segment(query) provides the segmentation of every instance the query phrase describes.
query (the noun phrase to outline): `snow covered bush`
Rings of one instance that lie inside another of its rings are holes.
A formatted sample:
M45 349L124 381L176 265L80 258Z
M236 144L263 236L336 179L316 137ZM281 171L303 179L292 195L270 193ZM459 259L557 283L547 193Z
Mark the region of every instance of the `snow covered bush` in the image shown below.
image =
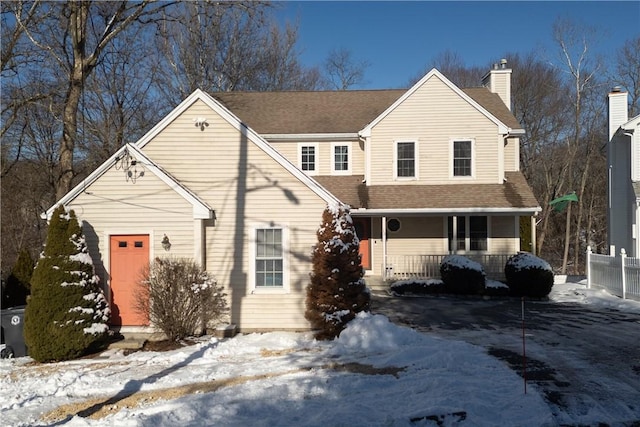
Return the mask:
M54 211L49 226L44 250L34 269L31 281L31 295L28 299L25 314L24 334L30 356L39 362L66 360L74 358L98 349L105 344L109 334L108 322L110 313L107 302L99 285L80 225L73 211L66 212L65 207L61 206Z
M338 336L348 322L355 318L357 313L370 310L370 294L363 279L363 271L359 251L359 241L348 208L342 206L328 206L323 212L322 223L317 232L317 243L314 247L312 257L313 267L307 292L305 317L309 321L317 339L332 339Z
M444 283L445 291L456 294L480 294L484 292L485 286L485 274L480 264L460 255L448 255L442 261L440 267L441 278Z
M507 259L505 267L505 277L511 294L518 296L545 297L550 293L554 282L554 276L551 266L544 260L528 252L521 252Z
M425 280L409 279L407 280L397 281L391 284L390 291L395 295L414 295L435 294L444 293L445 289L443 281L439 279L429 279Z
M140 279L136 291L135 300L136 310L148 319L166 335L169 340L175 341L204 332L211 321L219 319L227 310L226 295L214 278L200 268L198 264L188 259L167 259L156 258L154 262L147 266Z

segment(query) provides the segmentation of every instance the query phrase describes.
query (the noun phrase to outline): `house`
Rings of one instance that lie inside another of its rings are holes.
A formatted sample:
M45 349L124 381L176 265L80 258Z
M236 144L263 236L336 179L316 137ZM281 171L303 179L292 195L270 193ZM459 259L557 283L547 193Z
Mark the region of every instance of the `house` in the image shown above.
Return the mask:
M531 222L540 208L519 169L519 137L525 133L510 111L510 71L504 63L494 66L483 80L486 87L460 89L434 68L410 89L325 92L205 93L197 89L135 144L127 144L58 202L74 210L83 224L91 255L112 302L114 326L136 328L144 323L131 308L132 285L141 266L158 256L194 258L227 287L232 321L242 331L309 329L304 316L304 298L311 268L311 251L324 208L331 203L349 203L361 244L362 261L367 281L435 275L440 258L452 252L478 257L491 268L502 268L507 257L522 249L520 241L520 217Z
M628 256L640 258L640 129L640 115L628 120L628 94L616 87L608 94L608 116L609 138L607 154L609 170L608 205L608 240L613 256L624 248Z

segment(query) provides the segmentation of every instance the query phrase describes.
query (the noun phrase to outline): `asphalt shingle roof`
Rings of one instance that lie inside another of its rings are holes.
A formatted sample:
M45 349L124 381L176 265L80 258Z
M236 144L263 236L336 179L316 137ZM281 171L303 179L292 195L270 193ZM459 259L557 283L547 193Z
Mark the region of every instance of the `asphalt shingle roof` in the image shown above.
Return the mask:
M539 206L537 201L521 172L505 172L505 184L458 184L436 185L391 185L367 186L363 183L364 175L344 176L315 176L315 180L342 201L354 208L381 209L447 209L502 208L506 209L517 208L535 208Z
M376 118L407 91L403 89L399 90L296 91L270 92L220 92L211 94L250 127L261 134L312 134L335 133L357 133ZM465 93L511 129L521 129L519 123L497 95L482 87L463 89Z

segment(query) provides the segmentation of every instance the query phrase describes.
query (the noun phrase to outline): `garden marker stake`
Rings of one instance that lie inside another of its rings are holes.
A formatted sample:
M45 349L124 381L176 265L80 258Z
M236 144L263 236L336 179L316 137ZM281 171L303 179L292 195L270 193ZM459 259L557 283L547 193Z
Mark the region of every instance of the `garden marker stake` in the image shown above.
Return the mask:
M522 349L523 359L523 374L524 390L524 394L527 394L526 375L526 356L525 333L525 299L523 296L521 299L522 327L522 343L523 351Z

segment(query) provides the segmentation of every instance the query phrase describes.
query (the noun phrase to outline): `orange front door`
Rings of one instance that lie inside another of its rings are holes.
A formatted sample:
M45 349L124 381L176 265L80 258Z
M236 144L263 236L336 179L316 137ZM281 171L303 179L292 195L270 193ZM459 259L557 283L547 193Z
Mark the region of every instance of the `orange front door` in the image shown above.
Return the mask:
M149 235L111 235L110 240L110 280L111 302L111 324L119 326L139 326L148 324L148 317L136 311L135 307L136 293L136 288L142 270L149 262Z
M371 218L354 218L354 226L356 230L356 233L360 241L359 250L361 257L361 263L364 269L371 269L370 240Z

